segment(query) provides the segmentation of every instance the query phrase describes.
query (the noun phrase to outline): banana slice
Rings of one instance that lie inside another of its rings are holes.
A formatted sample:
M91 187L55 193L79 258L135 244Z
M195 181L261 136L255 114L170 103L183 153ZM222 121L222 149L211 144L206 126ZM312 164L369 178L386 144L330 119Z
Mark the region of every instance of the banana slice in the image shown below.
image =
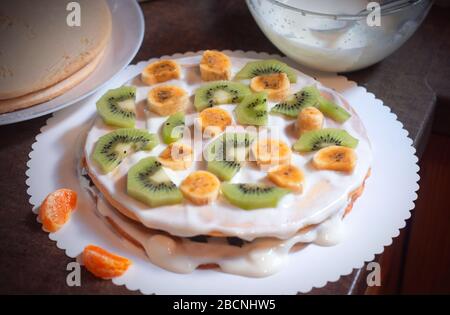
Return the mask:
M314 155L312 163L314 167L320 170L329 170L347 172L352 172L356 164L357 157L353 149L347 147L339 146L329 146L320 150Z
M163 86L159 86L154 88L148 93L148 97L147 99L150 109L154 112L162 116L167 116L186 109L189 99L188 93L183 89L176 86L172 86L167 85Z
M213 202L217 198L220 186L220 182L218 178L210 172L204 171L197 171L192 173L184 179L180 186L180 189L184 196L195 204L200 205L204 205Z
M192 165L193 157L192 150L190 146L181 143L175 142L168 145L166 149L162 151L158 158L159 162L164 166L170 168L174 170L184 170L188 168Z
M303 185L304 177L303 173L300 169L290 163L289 165L281 165L272 170L268 171L268 178L275 184L280 187L287 188L295 192L301 193L303 189Z
M180 67L176 61L170 60L159 60L161 61L156 61L148 65L144 69L141 74L141 80L148 85L152 85L158 83L164 82L173 79L179 79L181 72Z
M281 164L285 164L290 162L292 152L288 145L282 141L271 139L264 139L255 142L252 146L252 153L258 165L263 166L271 166Z
M299 131L299 135L301 135L305 132L309 131L318 130L322 128L324 120L324 116L321 111L314 107L306 107L301 110L297 118L297 128Z
M208 137L213 137L217 135L225 130L227 126L231 125L232 121L231 115L226 111L220 108L214 107L210 107L212 108L207 108L202 111L199 115L199 119L198 121L202 131L205 135L206 133Z
M287 97L290 87L290 83L289 79L285 73L276 73L272 74L264 75L257 76L251 79L250 86L252 90L256 92L260 92L264 91L268 94L268 98L272 101L280 101Z
M200 71L202 80L206 81L225 80L230 80L231 76L231 62L228 56L218 51L210 50L206 50L203 54L202 58L200 62Z

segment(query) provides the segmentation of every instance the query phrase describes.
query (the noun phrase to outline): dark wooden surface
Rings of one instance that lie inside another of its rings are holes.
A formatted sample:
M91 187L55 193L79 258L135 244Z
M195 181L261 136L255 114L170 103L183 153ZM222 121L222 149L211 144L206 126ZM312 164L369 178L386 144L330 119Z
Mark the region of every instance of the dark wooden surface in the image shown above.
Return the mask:
M432 292L438 294L450 294L450 273L449 269L450 263L450 235L449 231L450 215L448 197L450 193L450 137L433 134L421 162L421 193L416 203L416 210L414 214L413 223L410 227L410 238L405 250L406 258L400 276L398 287L400 293L413 294L424 292Z
M83 293L98 294L137 294L109 282L96 279L83 270L82 275L82 286L78 288L66 287L67 264L71 261L42 231L31 210L26 192L25 178L26 164L32 143L49 116L45 116L31 121L0 127L0 293L17 293L78 294ZM382 62L368 69L346 75L351 79L364 86L387 104L403 123L420 152L425 147L437 99L446 106L450 98L450 41L450 10L434 8L418 32L399 50ZM145 2L142 6L146 20L146 31L143 44L133 62L178 52L193 51L211 48L220 49L262 51L281 54L265 37L254 22L243 1L215 0L162 0ZM312 290L316 294L365 293L365 267L320 289ZM399 240L408 239L408 229L404 229ZM382 272L389 275L389 269Z
M370 288L366 290L368 294L418 294L422 293L445 294L450 294L450 272L448 268L450 264L450 235L448 231L450 216L448 209L448 197L450 193L450 136L441 134L435 127L420 163L420 184L421 188L412 217L408 226L408 233L402 233L400 237L396 238L393 244L386 249L379 261L382 268L382 280L383 286Z

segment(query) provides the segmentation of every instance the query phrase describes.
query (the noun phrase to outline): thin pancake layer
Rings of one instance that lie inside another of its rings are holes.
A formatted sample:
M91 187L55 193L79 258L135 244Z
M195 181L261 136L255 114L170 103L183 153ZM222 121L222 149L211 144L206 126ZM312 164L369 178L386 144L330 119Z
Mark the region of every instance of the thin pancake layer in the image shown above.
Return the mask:
M58 96L63 94L77 85L87 78L96 68L102 59L104 52L102 51L97 57L84 67L69 77L50 87L25 95L15 98L3 100L0 100L0 114L17 110L33 106L50 100Z
M0 1L0 42L3 43L0 49L0 99L9 99L19 97L52 86L77 72L95 59L105 48L110 36L112 27L111 14L105 0L82 0L74 2L79 4L79 9L67 5L72 1L56 0L44 0L38 1L16 0L14 1ZM81 26L73 26L69 25L79 12Z

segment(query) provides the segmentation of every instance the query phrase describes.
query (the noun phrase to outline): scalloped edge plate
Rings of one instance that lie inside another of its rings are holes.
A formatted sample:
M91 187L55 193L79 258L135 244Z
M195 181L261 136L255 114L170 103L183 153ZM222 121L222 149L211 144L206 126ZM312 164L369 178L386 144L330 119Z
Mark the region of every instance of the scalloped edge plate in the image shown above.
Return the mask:
M279 56L263 53L236 51L223 51L231 56L257 59L278 58L309 75L314 76L326 86L333 88L342 94L356 111L364 123L373 147L373 161L372 174L367 181L365 191L355 204L354 209L345 219L346 237L342 243L332 247L308 246L304 249L291 255L285 268L275 275L265 278L248 278L219 272L215 270L197 270L191 274L178 274L166 271L150 263L144 253L111 230L92 210L95 206L92 200L81 187L75 171L79 146L74 144L83 142L82 135L90 126L95 113L95 101L106 89L119 86L141 72L148 62L144 61L127 67L101 90L81 103L56 113L47 122L36 139L29 157L26 183L29 187L27 191L34 212L48 193L62 187L69 187L79 192L79 204L70 221L58 232L49 234L49 238L70 257L77 257L86 245L93 243L133 260L134 265L122 276L111 281L117 285L124 285L130 290L139 290L145 294L285 294L304 293L332 282L373 260L375 255L383 252L385 246L390 246L393 238L398 236L411 214L419 187L418 160L407 132L397 118L384 103L363 88L341 76L320 73L301 68L290 60ZM176 58L201 54L201 51L160 57L165 58Z

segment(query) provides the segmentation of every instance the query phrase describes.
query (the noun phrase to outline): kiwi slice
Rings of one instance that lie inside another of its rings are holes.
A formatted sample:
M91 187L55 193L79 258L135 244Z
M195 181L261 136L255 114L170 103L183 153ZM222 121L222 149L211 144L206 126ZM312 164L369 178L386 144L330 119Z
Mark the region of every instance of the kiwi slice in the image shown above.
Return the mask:
M127 194L151 207L155 207L165 205L177 204L182 202L182 195L180 191L174 183L170 179L162 167L162 164L154 157L148 157L141 160L130 169L127 176Z
M350 148L355 148L358 144L358 139L354 138L346 131L341 129L329 128L326 128L318 130L310 131L303 133L299 139L296 142L293 147L295 151L304 152L319 150L322 148L333 145L349 147Z
M237 121L241 124L250 125L267 125L268 118L267 101L267 92L259 92L245 97L239 105L235 108L235 112L237 117Z
M317 107L319 102L320 96L320 92L316 88L312 86L308 86L303 88L303 89L289 97L287 100L277 104L271 109L271 113L280 114L295 118L299 115L298 114L303 108L312 106Z
M158 137L144 130L128 128L130 129L118 129L99 138L94 149L93 158L100 166L104 173L108 173L118 166L123 160L127 156L137 151L144 150L152 150L158 143Z
M247 159L250 146L254 139L254 137L247 133L224 133L210 144L206 149L205 154L207 161L207 170L216 175L219 179L227 181L232 179L240 169L242 166L243 161Z
M290 192L288 190L263 184L249 183L240 183L238 184L226 183L221 184L221 190L226 199L232 204L243 209L247 210L276 207L280 199Z
M183 136L183 134L185 123L185 116L183 112L177 112L169 117L165 122L162 127L162 135L164 143L169 144L178 140Z
M216 105L234 103L238 103L247 95L251 94L251 91L248 86L238 82L226 81L216 81L203 85L195 91L194 105L197 111L200 111L208 107L211 107Z
M262 75L266 75L276 73L286 73L291 83L295 83L297 80L297 76L294 70L284 63L280 61L273 59L264 60L248 62L236 75L235 78L239 80L244 79L250 79L256 76Z
M205 156L208 161L215 159L228 160L237 160L242 161L246 159L248 154L248 150L255 137L252 134L244 132L226 132L218 137L211 143L206 147L205 152Z
M216 175L220 180L227 181L231 180L236 174L240 169L242 166L241 162L235 161L217 160L213 160L208 162L207 169L210 172Z
M317 105L318 109L326 116L340 123L343 123L348 120L351 116L351 114L349 113L343 108L339 106L333 102L328 100L323 97L321 97L318 104Z
M136 111L135 110L135 104L136 88L129 86L124 86L107 91L96 103L97 111L106 124L118 127L127 128L134 128L135 124Z

